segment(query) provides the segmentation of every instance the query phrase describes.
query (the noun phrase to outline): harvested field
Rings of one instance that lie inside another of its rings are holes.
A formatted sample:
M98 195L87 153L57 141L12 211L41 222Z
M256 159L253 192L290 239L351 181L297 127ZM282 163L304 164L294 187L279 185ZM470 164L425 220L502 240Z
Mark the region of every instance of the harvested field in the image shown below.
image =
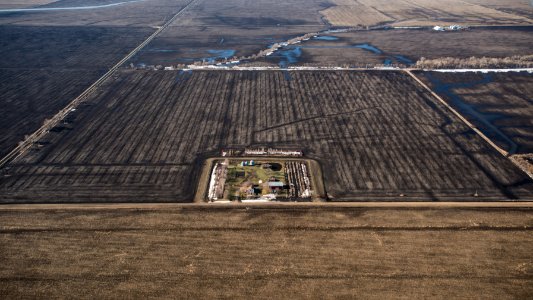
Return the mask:
M318 12L340 20L334 25L341 26L370 25L375 19L382 23L392 19L370 6L350 0L344 0L339 5L345 6L328 6L318 1L303 1L298 0L275 4L258 1L231 0L215 6L206 0L199 0L190 6L180 18L167 28L149 45L130 61L137 66L150 65L173 66L198 62L211 62L235 57L239 59L256 54L272 45L307 33L320 32L329 28ZM372 55L361 49L352 49L355 44L370 43L390 54L405 56L414 62L421 57L463 56L508 56L518 54L531 54L531 31L525 30L500 28L495 30L477 28L466 32L440 33L424 30L362 31L337 34L340 38L337 42L309 43L301 48L301 52L292 64L315 65L354 65L361 66L382 64L390 58L385 55ZM247 62L248 65L269 65L273 61L261 59ZM356 3L353 9L348 9L348 2ZM395 64L397 59L393 57L391 63ZM343 23L342 18L350 20Z
M494 141L502 148L513 154L533 153L533 75L526 73L492 73L488 74L476 73L456 73L418 72L420 78L424 80L438 93Z
M38 7L43 8L69 8L98 7L102 6L103 7L117 5L121 5L132 4L142 0L62 0L53 2Z
M293 55L292 65L317 66L356 66L361 67L381 65L388 61L393 64L405 64L413 63L423 57L430 59L445 57L467 58L472 57L495 57L502 58L517 55L528 55L533 54L533 27L502 27L498 28L472 28L466 31L456 32L435 32L427 29L415 30L404 30L400 29L386 30L356 31L323 35L317 39L311 39L300 44L284 47L281 51L300 49L298 55ZM280 59L285 60L284 56L280 54L278 60L273 56L260 61L275 63ZM366 50L363 45L368 45Z
M24 8L33 7L47 4L52 3L58 1L56 0L14 0L16 1L8 0L1 0L0 3L0 9L5 9Z
M293 26L265 26L244 28L224 26L210 26L206 27L188 26L172 26L167 28L148 45L129 61L137 65L151 65L174 66L180 64L191 64L195 62L219 60L226 58L248 56L256 54L265 49L274 42L285 41L294 37L310 32L323 30L323 26L305 26L295 25Z
M5 171L0 183L2 202L53 202L102 201L106 202L175 201L192 201L204 159L219 155L222 148L269 147L302 148L306 156L319 162L323 172L326 191L333 201L379 200L477 200L532 199L533 181L454 117L409 76L402 72L264 71L200 71L188 72L122 71L117 78L110 79L88 103L76 110L74 122L51 131L34 149L11 163Z
M322 11L321 12L330 23L335 26L343 26L347 27L358 26L370 26L393 21L395 20L372 7L363 4L355 0L334 0L335 6L330 7Z
M194 3L183 15L172 24L172 26L210 26L236 28L272 27L298 25L325 25L318 11L323 8L324 2L321 0L306 0L270 1L236 0L229 0L222 2L211 0L199 0Z
M473 299L478 297L533 299L533 124L531 118L532 74L462 75L415 73L441 91L486 117L498 146L507 143L510 157L452 109L408 69L370 68L374 66L412 65L421 58L532 55L533 12L519 0L509 0L507 6L494 0L92 0L0 0L0 155L5 156L20 140L44 124L33 136L1 161L0 175L0 299L50 298L131 299L173 298L206 299L437 298ZM384 26L365 31L360 25L425 26L456 24L482 24L466 31L437 33L426 28L394 29ZM206 69L185 66L217 62L229 57L233 66L278 66L283 68ZM331 68L284 68L305 65ZM340 67L370 67L364 71Z
M508 0L504 1L498 0L463 0L466 2L491 8L505 12L526 17L533 20L533 6L530 0Z
M61 27L51 26L0 26L0 34L2 38L0 42L0 69L40 69L47 68L53 70L74 69L106 71L145 39L149 35L155 31L150 28L112 27L88 26Z
M96 70L31 70L1 69L0 74L2 99L0 109L2 116L0 123L0 154L3 156L16 147L17 143L23 140L25 135L30 134L42 125L45 120L55 114L102 74Z
M130 1L121 5L90 9L57 10L33 12L16 12L0 13L0 24L5 25L46 26L116 26L137 27L148 27L155 31L153 27L162 25L188 3L191 0L161 0L139 1L117 0L110 1L106 0L64 0L42 6L51 8L56 7L67 7L90 6Z
M172 298L178 295L185 298L263 298L268 299L303 298L344 298L391 299L401 295L407 298L478 298L481 294L500 299L514 298L527 299L533 295L533 234L533 212L529 209L431 209L327 208L247 208L243 207L207 208L184 207L180 208L94 209L13 210L0 212L0 222L3 227L0 233L0 294L7 298L65 298Z
M136 64L163 65L190 64L196 61L209 61L226 57L241 57L256 54L273 43L280 42L311 32L321 31L329 27L318 11L322 9L324 2L320 0L297 0L272 2L268 1L230 0L214 3L208 0L197 0L185 12L166 29L149 45L131 61Z
M517 13L513 10L506 11L494 9L489 7L466 2L461 0L447 0L443 1L423 0L398 0L394 1L384 0L334 0L333 3L337 5L322 12L328 19L329 22L336 26L376 25L383 22L390 22L396 25L409 26L424 26L440 24L451 24L455 23L464 25L485 24L483 25L502 24L531 24L533 21L527 17ZM505 4L518 10L521 5ZM364 20L365 24L360 23Z
M114 27L46 27L21 26L0 26L0 58L0 79L3 83L0 87L1 100L0 111L3 117L0 123L0 155L3 156L15 147L26 135L31 133L41 126L46 119L54 115L89 86L151 33L153 29Z

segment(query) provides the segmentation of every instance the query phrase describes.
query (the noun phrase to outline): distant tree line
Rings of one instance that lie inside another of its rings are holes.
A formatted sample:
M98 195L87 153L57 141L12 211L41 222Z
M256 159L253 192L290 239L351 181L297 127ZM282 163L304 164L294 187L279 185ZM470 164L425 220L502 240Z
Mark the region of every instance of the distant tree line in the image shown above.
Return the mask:
M459 58L449 57L430 59L423 57L418 60L415 65L417 68L430 69L466 69L470 68L474 69L503 68L533 68L533 55L526 55L524 56L512 56L503 58L485 57L481 57Z

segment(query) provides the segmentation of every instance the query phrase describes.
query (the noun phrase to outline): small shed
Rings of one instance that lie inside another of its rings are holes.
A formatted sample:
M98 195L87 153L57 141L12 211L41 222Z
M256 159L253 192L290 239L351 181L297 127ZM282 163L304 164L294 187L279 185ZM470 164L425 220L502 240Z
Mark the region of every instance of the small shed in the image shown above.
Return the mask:
M283 186L285 186L283 182L279 181L270 181L272 182L268 182L269 189L270 188L272 191L281 190L285 187Z

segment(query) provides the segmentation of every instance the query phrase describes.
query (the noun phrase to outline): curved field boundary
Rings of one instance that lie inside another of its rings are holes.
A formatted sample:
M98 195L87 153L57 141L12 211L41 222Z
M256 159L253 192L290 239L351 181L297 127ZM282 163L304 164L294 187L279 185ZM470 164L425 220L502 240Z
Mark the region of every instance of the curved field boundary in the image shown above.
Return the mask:
M164 25L160 27L151 35L122 59L111 68L101 77L65 107L61 110L41 127L23 141L9 153L0 160L0 168L4 167L7 163L21 155L30 148L32 144L44 136L49 130L55 126L70 113L72 109L76 108L79 104L86 100L88 96L102 84L106 80L110 77L125 63L135 55L156 37L160 33L176 20L179 16L197 0L191 0L169 20Z

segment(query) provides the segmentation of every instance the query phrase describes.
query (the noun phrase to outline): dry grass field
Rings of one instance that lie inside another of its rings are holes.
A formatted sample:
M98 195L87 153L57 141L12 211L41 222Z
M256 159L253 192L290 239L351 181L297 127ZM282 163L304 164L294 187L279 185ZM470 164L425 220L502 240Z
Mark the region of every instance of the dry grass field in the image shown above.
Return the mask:
M162 24L188 2L182 1L153 0L148 7L147 1L126 3L122 6L116 6L94 9L79 9L55 11L23 12L0 12L0 57L0 78L2 82L0 92L3 96L0 101L3 118L0 122L0 155L3 157L28 135L32 133L48 119L69 103L156 30L153 26ZM71 0L39 5L31 5L47 8L64 8L84 6L113 4L118 2L113 0L97 1L84 1Z
M0 58L0 79L2 83L0 87L0 112L2 116L0 123L0 155L3 156L15 147L26 135L31 133L41 126L46 119L54 115L77 96L151 33L154 29L144 28L108 27L76 27L0 26Z
M55 2L58 0L13 0L15 1L9 0L1 0L0 3L0 9L8 9L23 8L27 8L39 6Z
M92 69L102 71L106 71L139 44L155 30L148 28L144 28L89 26L63 26L59 27L53 26L0 26L0 33L3 37L0 41L0 54L2 58L0 65L2 69L48 69L52 70L75 69Z
M244 57L256 54L270 45L312 32L321 32L329 27L317 11L330 18L339 19L332 25L339 26L356 26L352 22L370 25L374 22L382 23L393 20L404 20L399 16L391 17L382 13L370 6L351 0L343 0L336 6L330 6L318 1L292 1L274 4L262 1L231 0L215 6L205 0L198 0L178 19L132 60L134 64L160 65L167 66L181 64L190 64L196 61L209 61L226 57ZM328 42L322 47L303 48L299 63L310 65L350 65L382 64L387 57L372 56L360 49L348 49L355 44L375 42L378 49L382 45L384 51L411 57L415 62L419 57L466 56L506 56L516 54L530 54L531 45L531 32L526 29L486 29L476 28L466 32L446 33L438 33L428 30L362 31L339 34L341 44ZM507 24L523 24L510 22L492 22L494 18L487 16L484 25ZM423 25L448 24L449 19L443 17ZM249 64L269 64L268 60L247 62ZM422 9L411 7L411 12L419 14ZM502 13L490 8L493 13ZM355 2L353 7L347 4ZM484 10L489 8L479 7ZM428 7L434 7L426 3Z
M250 0L228 0L223 2L219 2L211 0L198 0L178 19L171 26L197 26L238 27L251 28L265 26L272 27L294 25L324 25L320 15L317 11L323 7L323 1L317 0L309 0L269 1L262 0L258 1Z
M411 78L403 72L284 71L123 71L101 88L95 96L68 117L70 121L55 128L29 152L11 163L0 180L0 196L3 202L59 202L98 201L110 202L175 201L192 201L202 164L206 158L220 155L220 150L227 147L271 146L303 149L306 156L321 163L327 193L334 201L383 200L474 200L531 199L533 182L507 159L499 154L444 108Z
M489 74L475 73L453 73L425 72L420 74L420 78L424 79L437 92L459 110L472 122L501 146L514 154L533 153L533 75L526 73L493 73Z
M196 61L206 61L212 59L221 59L234 56L239 57L253 55L265 49L274 42L285 41L294 37L302 35L310 31L313 32L322 30L323 26L292 25L288 26L263 26L244 28L238 26L234 27L226 26L209 26L205 27L191 26L173 26L169 27L154 39L149 45L129 61L137 66L144 64L151 65L174 66L180 64L192 64Z
M363 4L356 0L337 0L333 1L335 5L320 12L323 14L330 24L337 26L349 27L354 26L371 26L394 21L394 19L382 13L378 10L370 6Z
M504 1L498 0L463 0L466 2L491 8L506 12L513 14L524 16L530 19L533 19L533 7L530 0L508 0Z
M383 64L387 59L396 64L406 62L397 59L397 55L414 62L423 57L430 59L446 57L466 58L473 57L509 57L515 55L532 55L533 44L532 33L533 28L473 28L467 31L457 32L436 32L429 30L405 30L399 29L389 30L356 31L341 33L334 33L323 36L330 38L328 40L320 39L312 39L290 47L300 49L301 53L291 65L320 66L335 66L344 65L365 67ZM380 53L359 48L357 47L365 44L369 45L380 51ZM273 60L269 58L267 62Z
M153 27L162 25L188 3L191 0L145 0L141 1L115 0L110 1L94 0L63 0L43 6L48 8L57 7L73 7L99 5L123 2L132 2L120 5L101 8L90 9L57 10L34 12L22 12L0 13L0 24L5 25L46 26L116 26L139 27L150 27L154 31Z
M501 24L531 24L533 20L516 11L522 7L523 2L510 3L506 1L505 5L511 9L506 10L494 8L488 5L484 6L471 2L456 0L435 1L431 0L398 0L394 1L384 0L333 0L335 5L321 12L333 26L361 26L378 25L382 23L390 23L403 26L428 26L440 24L484 25Z
M256 54L272 45L336 27L390 24L399 26L448 24L533 25L533 12L524 1L466 0L275 0L58 0L0 0L0 10L41 7L49 11L0 11L0 153L1 157L63 107L69 114L0 170L0 299L57 298L108 299L123 298L235 298L239 299L352 298L377 299L410 298L533 298L533 210L530 204L516 201L533 201L533 180L468 127L414 77L403 71L189 71L132 70L128 64L165 66ZM451 33L434 33L428 30L379 30L335 33L333 39L311 39L250 63L259 65L364 66L426 58L484 56L501 57L532 54L531 27L481 28ZM263 147L301 149L310 164L311 180L324 197L312 203L269 203L261 205L188 203L201 197L209 175L201 175L208 158L219 157L223 148ZM531 75L459 75L416 73L428 83L442 83L448 93L488 119L495 143L510 141L510 153L532 153ZM67 105L123 57L130 60L73 109ZM157 30L158 36L132 58L127 54ZM514 156L525 170L530 156ZM78 6L105 6L82 9Z
M356 208L236 207L216 208L198 207L164 208L156 209L32 209L0 210L0 294L5 298L208 298L271 299L318 298L413 299L434 298L438 299L465 298L527 299L533 297L533 234L533 212L529 209L458 209Z
M324 8L324 2L319 0L263 1L239 0L229 0L215 3L208 0L197 0L184 13L167 28L149 45L132 60L135 64L168 65L187 64L212 58L222 58L226 55L230 57L235 56L239 57L253 55L265 49L271 44L284 41L307 33L325 30L328 26L318 11Z

